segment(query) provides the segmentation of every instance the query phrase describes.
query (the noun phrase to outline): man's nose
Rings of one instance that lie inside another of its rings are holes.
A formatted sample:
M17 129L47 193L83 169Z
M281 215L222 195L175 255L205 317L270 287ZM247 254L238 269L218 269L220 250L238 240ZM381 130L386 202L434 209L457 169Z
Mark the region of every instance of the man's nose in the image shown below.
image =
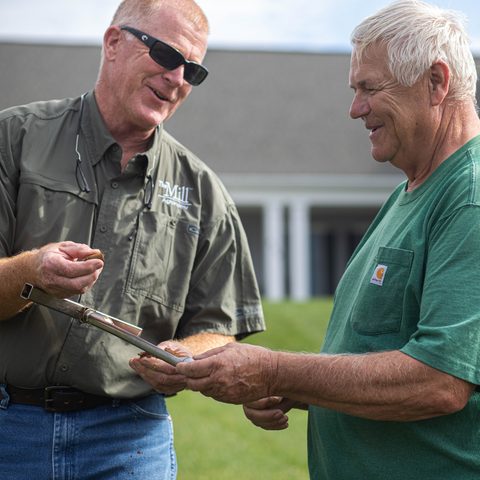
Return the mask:
M354 98L350 108L350 115L352 119L360 118L366 116L370 112L370 108L368 103L364 97L357 92Z
M186 66L182 65L181 66L176 68L173 70L167 70L164 74L163 76L169 80L172 84L178 87L182 86L184 82L184 71L185 67Z

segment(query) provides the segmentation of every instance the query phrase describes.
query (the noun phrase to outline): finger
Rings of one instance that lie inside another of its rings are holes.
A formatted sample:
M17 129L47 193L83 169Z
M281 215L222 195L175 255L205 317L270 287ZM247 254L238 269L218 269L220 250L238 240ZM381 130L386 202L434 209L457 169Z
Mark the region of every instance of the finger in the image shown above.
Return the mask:
M131 359L129 363L130 367L135 371L148 383L156 389L168 387L169 388L177 388L180 390L184 389L186 385L185 377L181 375L165 373L151 368L146 367L140 363L135 361L137 359Z
M146 363L144 359L132 359L130 365L137 373L141 375L144 380L151 385L158 391L162 389L165 394L165 387L170 387L177 388L177 392L187 388L186 379L184 376L177 373L174 367L158 359L151 359L154 361Z
M188 388L193 391L200 392L205 396L209 397L213 397L214 394L210 384L211 383L209 377L197 379L189 378L187 375L186 379L186 383Z
M253 424L256 426L265 430L274 431L284 430L285 429L289 427L288 420L287 418L284 423L258 424L259 425Z
M155 390L159 393L169 395L175 394L180 392L186 388L186 384L185 377L177 374L171 375L161 373L157 373L139 364L140 363L135 364L134 358L130 362L130 367L139 374L141 378L151 386Z
M68 241L66 242L62 242L58 244L58 249L59 251L72 259L82 259L82 260L91 255L101 253L101 251L97 249L93 249L89 246L85 244L81 244Z
M265 409L263 410L253 409L243 404L243 409L245 414L249 420L253 421L272 422L280 419L287 416L279 409Z
M72 279L80 277L87 277L92 275L98 270L102 269L104 265L103 261L99 259L92 259L85 262L80 262L64 259L60 256L55 263L51 262L55 269L54 271L58 276Z
M85 293L97 280L101 270L98 270L93 273L85 276L77 277L71 279L50 274L51 275L46 274L41 281L41 288L52 295L58 298L67 298L76 295Z
M180 343L175 341L166 341L156 345L161 348L162 348L170 353L176 354L177 356L186 357L192 358L193 356L191 351L186 347Z
M202 378L209 377L212 372L212 362L207 359L202 360L197 360L194 362L181 362L177 364L176 368L177 372L191 379L198 379ZM196 355L194 358L195 359L199 358Z
M100 251L95 251L95 253L90 254L84 258L83 257L83 261L90 261L88 260L98 259L104 262L104 254Z
M217 347L198 355L195 355L194 358L196 360L201 360L209 358L213 356L215 356L223 352L227 348L226 344L225 346Z
M130 362L139 369L146 372L153 372L157 374L162 374L171 376L173 375L177 375L184 378L184 377L178 374L174 366L170 365L165 362L154 357L134 357Z
M252 421L251 423L256 426L265 430L282 430L288 428L289 425L287 416L286 417L274 422L258 422Z
M97 259L85 262L76 262L72 258L63 256L63 254L58 251L47 250L41 253L40 264L40 270L43 277L50 280L54 279L57 281L62 278L70 279L74 279L78 277L86 277L94 275L96 271L101 269L104 265L102 261Z
M283 397L273 396L272 397L268 397L252 402L245 404L247 407L260 410L268 408L279 404L283 399Z
M272 410L261 410L251 409L248 407L244 406L244 412L247 418L255 425L264 429L271 430L277 430L284 429L288 427L288 417L280 410L270 409Z

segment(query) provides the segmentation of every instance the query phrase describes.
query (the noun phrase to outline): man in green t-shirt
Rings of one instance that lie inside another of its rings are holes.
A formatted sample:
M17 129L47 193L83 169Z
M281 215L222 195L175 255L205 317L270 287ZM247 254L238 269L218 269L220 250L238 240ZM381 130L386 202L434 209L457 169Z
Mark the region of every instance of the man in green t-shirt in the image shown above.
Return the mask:
M308 452L310 476L314 479L346 480L401 479L480 479L480 393L475 389L480 382L480 122L476 110L475 93L477 74L465 29L458 14L420 2L407 0L392 4L362 21L352 34L353 49L349 81L355 95L350 112L351 118L362 119L369 133L374 160L389 163L404 171L408 179L391 194L353 255L338 286L328 330L320 355L282 353L247 345L226 345L196 357L196 362L177 366L177 371L188 376L188 387L219 400L244 405L247 417L266 430L287 428L286 412L293 407L309 405Z
M163 124L195 88L205 80L208 72L202 63L207 47L208 21L194 0L123 0L104 36L102 63L95 89L78 97L10 108L0 113L0 476L5 479L62 478L118 479L130 474L143 479L174 479L177 471L171 422L164 397L184 390L187 382L172 366L156 358L139 357L138 348L76 319L27 302L19 296L27 282L58 298L69 298L117 318L142 327L142 338L187 357L265 329L259 293L245 234L236 207L220 180L204 163L164 131ZM89 257L102 251L105 260Z

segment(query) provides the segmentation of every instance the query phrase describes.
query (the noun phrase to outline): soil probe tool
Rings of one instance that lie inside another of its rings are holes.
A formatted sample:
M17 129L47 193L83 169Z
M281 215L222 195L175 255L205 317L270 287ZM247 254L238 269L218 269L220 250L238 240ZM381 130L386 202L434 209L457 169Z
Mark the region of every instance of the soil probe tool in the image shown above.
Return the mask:
M21 293L21 297L43 306L75 318L84 323L88 323L97 327L129 343L138 347L148 353L174 366L181 362L189 362L194 360L188 357L179 357L166 351L147 341L139 337L142 331L141 328L105 314L67 299L62 300L58 299L27 283L24 287Z

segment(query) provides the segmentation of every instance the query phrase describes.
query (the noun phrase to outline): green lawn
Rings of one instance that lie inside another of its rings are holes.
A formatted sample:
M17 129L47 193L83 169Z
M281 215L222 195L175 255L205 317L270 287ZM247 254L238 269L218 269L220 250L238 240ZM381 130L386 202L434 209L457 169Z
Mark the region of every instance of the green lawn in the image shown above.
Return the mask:
M187 391L167 400L169 409L174 421L175 443L178 460L178 480L301 480L308 479L306 442L307 412L295 410L289 413L289 428L282 431L265 431L254 426L244 417L242 407L219 403L198 393ZM324 298L304 303L283 302L279 303L263 303L268 331L250 337L244 341L277 350L317 353L321 347L332 306L332 298Z

